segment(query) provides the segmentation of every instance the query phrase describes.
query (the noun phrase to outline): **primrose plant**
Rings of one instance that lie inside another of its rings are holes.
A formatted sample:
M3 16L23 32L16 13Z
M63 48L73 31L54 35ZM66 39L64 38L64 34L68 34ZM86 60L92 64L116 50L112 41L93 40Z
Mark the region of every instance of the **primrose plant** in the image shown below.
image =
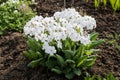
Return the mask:
M81 16L76 10L72 8L68 8L60 12L56 12L52 17L47 17L43 18L42 16L36 16L33 18L28 22L26 24L24 27L24 31L25 35L28 35L28 42L29 50L24 52L24 54L27 58L31 60L31 61L28 65L28 66L33 68L39 65L45 66L46 67L52 71L53 71L59 74L65 74L65 77L69 79L72 79L75 75L80 76L82 72L82 70L84 70L93 65L96 59L96 54L94 53L98 51L98 49L92 49L103 42L103 40L96 40L99 34L95 33L88 34L88 32L96 28L96 23L95 19L90 16Z

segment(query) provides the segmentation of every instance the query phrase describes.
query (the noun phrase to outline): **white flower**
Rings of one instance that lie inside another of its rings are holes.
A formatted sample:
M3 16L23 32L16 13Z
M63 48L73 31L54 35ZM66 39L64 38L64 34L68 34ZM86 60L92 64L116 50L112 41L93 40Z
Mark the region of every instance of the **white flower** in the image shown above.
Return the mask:
M14 10L14 13L17 13L18 11L19 10Z
M19 0L10 0L7 2L18 3L19 3Z
M73 8L69 8L67 9L66 9L61 12L56 12L54 15L55 18L58 19L56 18L61 18L65 19L70 22L73 21L73 23L75 19L81 17L81 15L79 15L79 13Z
M54 46L49 46L49 44L48 43L44 43L43 47L43 51L44 49L46 54L47 53L51 55L52 55L57 52L56 51L56 50Z
M85 16L83 17L82 17L80 22L79 22L81 26L85 27L89 30L91 30L95 28L96 28L96 23L95 19L90 16Z
M0 3L0 6L4 6L5 5L4 1L1 5Z
M43 17L41 16L36 16L30 20L33 21L38 21L39 22L43 20Z
M84 35L86 36L81 36L80 39L81 43L85 45L89 44L91 41L90 40L90 36L88 35Z
M57 47L61 49L62 49L62 43L59 41L57 41Z
M62 45L65 45L63 44L62 44L61 40L66 40L67 37L71 39L71 40L75 42L79 42L79 40L82 44L86 45L90 43L91 42L90 39L89 35L86 33L84 33L84 27L85 27L90 30L91 30L96 27L96 23L95 19L89 16L85 16L83 17L74 9L69 9L71 8L67 9L66 9L60 12L56 12L53 17L47 17L43 18L42 16L36 16L29 21L24 27L24 31L25 35L29 35L33 37L38 41L39 40L44 43L43 44L42 49L46 51L44 52L47 53L51 55L55 54L56 52L56 50L54 46L50 46L49 43L51 43L54 39L57 43L57 48L58 48L62 49Z

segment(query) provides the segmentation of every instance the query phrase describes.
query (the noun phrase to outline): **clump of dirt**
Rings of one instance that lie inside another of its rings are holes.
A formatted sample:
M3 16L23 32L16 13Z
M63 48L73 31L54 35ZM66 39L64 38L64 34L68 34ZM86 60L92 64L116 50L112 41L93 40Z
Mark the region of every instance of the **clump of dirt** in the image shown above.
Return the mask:
M21 64L25 62L25 59L22 54L24 50L25 50L27 49L26 40L24 39L22 34L17 32L14 32L10 33L12 32L9 33L2 36L0 36L0 80L6 80L10 79L9 80L15 76L19 76L23 74L22 72L24 72L23 66L25 67L27 66L23 65ZM19 71L21 71L22 70L21 74Z

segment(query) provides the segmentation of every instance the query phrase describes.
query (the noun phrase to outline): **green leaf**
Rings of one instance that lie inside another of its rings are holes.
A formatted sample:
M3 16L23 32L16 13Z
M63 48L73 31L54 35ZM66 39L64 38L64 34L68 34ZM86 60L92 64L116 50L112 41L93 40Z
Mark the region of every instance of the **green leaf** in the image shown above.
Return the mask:
M95 9L96 8L98 8L100 4L100 0L94 0Z
M38 51L41 50L41 46L40 46L39 42L38 42L33 38L31 38L29 37L27 42L29 47L30 47L30 49L34 51Z
M105 78L107 80L118 80L110 73L106 75Z
M83 55L85 51L85 46L81 44L75 53L75 56L73 58L74 60L78 60L82 55L83 57Z
M82 65L82 67L86 68L93 65L96 59L96 55L91 55L91 57L90 55Z
M110 3L112 7L114 10L115 12L115 4L116 0L110 0Z
M46 66L51 69L52 68L56 66L58 62L56 58L54 57L56 56L49 56L47 61L46 62Z
M88 57L89 56L85 55L79 59L77 66L78 68L82 63L83 65L84 60L85 62Z
M107 0L103 0L104 6L105 8L107 4Z
M53 68L50 70L58 74L61 74L63 72L61 70L56 68Z
M87 55L91 55L92 53L95 54L101 50L97 49L89 49L91 50L86 50L85 53Z
M0 31L0 35L4 34L2 33L4 32Z
M94 55L95 54L97 53L101 50L99 49L92 49Z
M65 62L63 57L57 54L55 55L58 62L61 66L62 68L64 66Z
M31 61L28 65L28 67L34 68L34 67L38 66L40 62L42 59L41 57L40 59Z
M120 10L120 0L119 1L119 6L118 10Z
M70 49L69 50L71 49L71 45L70 40L68 37L65 41L65 45L64 43L66 49Z
M93 65L94 64L96 59L88 59L90 60L86 60L86 61L83 65L84 68L86 68Z
M65 62L66 64L73 68L76 66L75 61L73 60L67 59Z
M115 9L115 11L120 8L120 0L116 0Z
M105 42L105 40L101 39L102 40L92 41L92 42L89 47L89 49L94 48L99 45Z
M64 62L69 63L75 63L75 61L73 60L68 59Z
M65 55L66 59L71 59L73 57L74 53L72 50L63 50L63 52Z
M118 45L116 45L116 47L120 52L120 46Z
M74 68L73 71L77 76L80 76L81 74L81 70L76 68Z
M72 68L70 66L66 65L63 70L62 72L65 74L69 73L73 73L72 70Z
M94 74L91 78L91 80L95 80L95 76L96 77Z
M98 80L102 80L103 79L99 76L97 76L97 78Z
M98 33L95 33L95 32L91 34L90 37L91 42L92 41L97 39L98 37Z
M24 51L23 54L23 55L29 59L32 59L33 57L33 55L32 57L28 51Z
M97 0L94 0L94 3L96 9L97 7Z
M69 73L65 74L65 77L68 79L72 79L74 76L74 74L72 73Z
M41 53L39 52L35 52L31 50L27 51L24 51L23 54L24 56L31 60L34 60L39 58L42 57Z
M88 55L90 55L94 52L91 50L86 50L85 54Z
M97 79L96 79L96 75L90 76L89 74L85 76L87 77L84 78L84 80L99 80Z

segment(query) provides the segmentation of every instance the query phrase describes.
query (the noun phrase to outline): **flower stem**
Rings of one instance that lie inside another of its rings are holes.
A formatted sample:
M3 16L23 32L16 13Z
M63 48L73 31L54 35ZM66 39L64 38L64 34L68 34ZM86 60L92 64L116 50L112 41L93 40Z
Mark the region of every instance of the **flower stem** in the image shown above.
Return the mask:
M66 0L64 0L64 8L66 8Z

